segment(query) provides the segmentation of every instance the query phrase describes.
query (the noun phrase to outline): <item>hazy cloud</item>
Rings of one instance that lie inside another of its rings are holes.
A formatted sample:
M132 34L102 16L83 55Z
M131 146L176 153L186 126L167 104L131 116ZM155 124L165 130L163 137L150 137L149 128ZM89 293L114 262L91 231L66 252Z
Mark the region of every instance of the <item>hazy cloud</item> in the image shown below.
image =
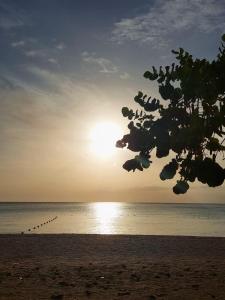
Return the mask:
M55 44L42 44L40 40L37 44L37 39L31 38L18 42L13 44L12 46L17 47L22 46L22 42L24 42L23 45L27 47L23 47L23 53L26 57L39 59L45 62L49 62L49 63L57 65L58 63L58 58L60 55L59 51L61 51L65 48L65 44L61 43L56 46Z
M15 19L5 16L1 16L0 23L0 27L4 29L9 29L20 26L23 26L24 24L21 20L17 19Z
M16 86L12 81L5 77L1 75L0 76L0 91L3 90L3 91L6 90L13 90L17 87Z
M5 1L1 1L0 6L0 28L7 30L9 30L14 28L23 26L28 23L27 17L22 11L15 8Z
M28 66L27 70L31 75L35 75L36 79L41 83L44 82L46 89L43 88L43 93L52 99L57 102L60 98L60 107L65 105L64 109L68 109L68 113L72 112L71 111L69 106L82 99L82 104L86 98L88 104L91 98L94 103L94 99L99 99L104 97L101 93L101 89L95 85L90 83L86 83L85 81L78 81L60 73L51 72L49 70L33 66Z
M11 45L13 47L23 47L25 45L25 41L21 40L22 41L12 42Z
M47 49L47 48L45 49L38 49L28 50L24 51L25 56L29 57L30 58L34 58L38 59L38 58L48 62L52 64L56 65L58 64L58 60L54 57L50 55L54 55L54 51L51 51L51 49Z
M103 103L107 97L106 91L94 84L73 79L60 73L55 73L42 68L28 66L25 70L30 79L29 82L23 80L19 77L0 77L0 100L1 104L0 117L0 136L7 141L11 139L11 133L15 133L14 138L19 139L32 140L32 138L28 139L24 130L29 130L29 134L37 133L41 136L45 135L45 131L49 128L58 128L62 131L66 131L66 124L72 122L72 131L74 127L82 118L82 122L85 123L85 118L88 119L88 112L91 113L98 103ZM21 136L17 133L21 130ZM39 83L35 85L35 81ZM81 130L78 134L82 134ZM35 143L39 142L35 140Z
M209 0L171 0L167 1L163 0L155 1L155 6L150 7L148 13L131 18L122 19L122 20L114 24L114 28L112 32L112 40L118 43L122 43L126 41L137 41L141 43L152 43L158 46L165 46L174 33L184 33L185 31L194 29L204 33L210 33L216 30L223 32L225 27L225 1Z
M48 61L49 62L53 64L58 64L58 61L54 58L49 58Z
M100 71L98 72L112 74L117 73L121 79L129 79L130 77L130 75L126 72L121 73L120 70L120 68L114 64L111 60L101 57L97 57L95 53L89 53L85 51L85 52L82 53L82 58L84 62L94 64L99 66L100 67Z
M45 50L39 49L35 50L33 50L25 51L25 55L29 57L46 57L47 54L46 54Z
M65 44L61 42L62 43L59 43L56 47L56 49L60 50L64 50L66 48Z
M120 77L120 78L126 80L124 79L129 79L130 77L130 75L126 72L125 72L121 74Z
M108 59L101 57L95 57L97 56L93 53L89 53L85 51L85 52L82 53L82 57L83 61L89 63L98 65L101 69L100 68L100 72L105 73L117 73L118 71L118 67L112 63L112 61Z

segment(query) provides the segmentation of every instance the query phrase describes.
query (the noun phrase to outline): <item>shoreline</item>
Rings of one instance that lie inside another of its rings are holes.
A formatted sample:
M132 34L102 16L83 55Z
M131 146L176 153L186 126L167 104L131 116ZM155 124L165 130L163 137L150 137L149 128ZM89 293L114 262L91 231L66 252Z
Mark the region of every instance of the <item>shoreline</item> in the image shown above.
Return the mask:
M171 300L224 299L225 291L225 238L221 237L154 236L138 235L108 235L76 234L0 234L0 299L78 299L130 299Z
M43 237L74 237L83 237L81 236L90 237L107 237L114 237L129 238L131 237L136 238L140 238L144 237L149 238L178 238L184 239L182 238L193 239L224 239L225 241L225 236L200 235L189 235L169 234L171 235L165 234L123 234L125 233L119 234L114 234L108 233L110 234L94 233L42 233L34 232L30 233L25 231L26 232L12 233L0 233L0 238L13 237L13 238L20 237L36 236Z

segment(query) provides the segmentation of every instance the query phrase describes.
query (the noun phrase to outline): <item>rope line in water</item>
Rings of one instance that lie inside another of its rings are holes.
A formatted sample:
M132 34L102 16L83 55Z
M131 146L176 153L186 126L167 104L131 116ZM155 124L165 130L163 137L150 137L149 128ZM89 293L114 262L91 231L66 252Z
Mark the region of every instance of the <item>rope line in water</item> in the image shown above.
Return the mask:
M59 217L57 216L56 216L52 219L50 219L45 222L40 224L40 225L35 226L32 228L27 229L26 231L22 231L21 234L24 234L26 232L32 232L30 231L35 230L41 227L50 223L54 221Z

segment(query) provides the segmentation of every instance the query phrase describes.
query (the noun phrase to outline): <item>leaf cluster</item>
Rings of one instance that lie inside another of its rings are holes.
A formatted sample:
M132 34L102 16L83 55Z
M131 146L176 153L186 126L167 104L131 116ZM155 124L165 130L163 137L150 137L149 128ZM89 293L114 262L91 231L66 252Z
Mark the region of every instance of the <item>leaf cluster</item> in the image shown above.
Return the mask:
M211 187L215 187L223 184L225 176L225 171L216 160L219 152L224 156L225 149L224 143L225 109L225 44L225 36L224 34L216 59L210 62L206 59L194 59L192 55L185 51L181 48L176 51L171 51L176 55L177 64L173 63L172 65L164 67L160 66L158 70L152 66L152 70L144 72L144 77L149 80L157 83L161 99L151 98L139 91L133 100L142 108L135 111L126 107L122 107L122 113L129 121L128 127L129 133L123 136L123 138L117 142L116 146L122 148L126 147L133 152L139 152L134 159L129 160L124 163L123 168L128 171L134 170L138 170L142 171L150 166L151 151L155 150L157 159L173 154L174 158L163 169L160 174L161 180L172 179L176 174L180 177L173 189L174 193L179 194L185 193L189 188L189 183L197 180Z

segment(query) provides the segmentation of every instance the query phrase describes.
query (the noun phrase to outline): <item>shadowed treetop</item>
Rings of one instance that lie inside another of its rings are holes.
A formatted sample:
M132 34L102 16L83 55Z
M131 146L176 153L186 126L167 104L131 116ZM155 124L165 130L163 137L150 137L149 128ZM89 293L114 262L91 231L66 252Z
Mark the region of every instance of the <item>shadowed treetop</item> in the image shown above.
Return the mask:
M134 101L140 105L142 109L135 111L126 107L122 107L122 113L129 121L128 127L129 133L123 136L123 138L117 142L117 147L123 148L126 147L137 154L134 158L125 162L123 168L128 171L142 170L151 166L151 152L155 149L157 158L167 157L169 154L173 155L172 160L165 165L160 174L161 180L171 179L177 174L179 177L176 184L173 188L174 193L179 194L185 193L189 188L189 182L194 182L196 179L202 183L212 187L219 186L223 184L225 176L225 171L222 166L218 163L218 153L224 154L225 150L225 146L223 145L225 133L224 128L225 122L225 36L224 34L217 58L211 62L205 59L193 59L192 55L185 51L181 48L177 51L172 51L176 56L178 63L164 68L160 67L158 71L154 66L151 71L147 71L143 74L145 78L157 82L162 100L149 97L140 92L134 97Z

